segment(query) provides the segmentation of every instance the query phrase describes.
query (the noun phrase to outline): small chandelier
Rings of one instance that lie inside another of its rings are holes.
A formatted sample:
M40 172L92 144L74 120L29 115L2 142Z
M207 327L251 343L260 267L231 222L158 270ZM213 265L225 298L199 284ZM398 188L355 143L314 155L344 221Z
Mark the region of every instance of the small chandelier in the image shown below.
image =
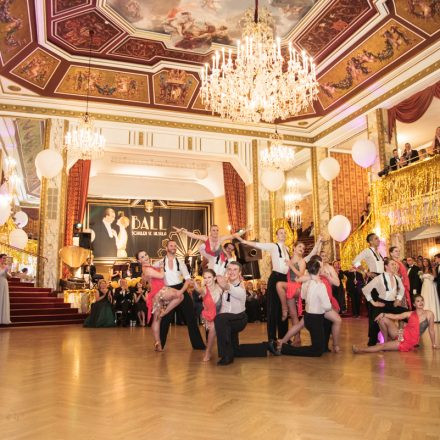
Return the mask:
M78 159L88 160L97 159L103 156L105 144L105 138L95 130L92 117L89 114L90 78L91 80L91 58L93 30L89 30L89 35L90 39L89 46L89 56L87 82L86 111L79 122L78 126L69 130L65 138L65 147L72 156Z
M302 218L302 213L297 204L302 200L301 196L299 192L298 183L297 179L288 179L286 183L286 192L284 197L285 205L285 216L290 219L293 227L298 228L300 227Z
M275 130L275 133L270 136L269 146L265 149L260 152L260 162L262 167L267 168L274 168L279 169L283 171L287 171L293 167L295 158L295 153L293 147L283 146L284 137Z
M278 119L283 120L296 115L311 106L318 93L315 65L303 50L301 56L288 42L289 61L285 60L282 52L280 39L274 40L273 17L264 7L259 15L258 0L256 0L254 12L251 8L246 11L242 22L244 43L237 41L237 53L233 59L231 48L226 56L224 47L221 54L216 50L211 66L206 63L201 72L201 99L207 109L235 122L256 122L265 121L271 123Z

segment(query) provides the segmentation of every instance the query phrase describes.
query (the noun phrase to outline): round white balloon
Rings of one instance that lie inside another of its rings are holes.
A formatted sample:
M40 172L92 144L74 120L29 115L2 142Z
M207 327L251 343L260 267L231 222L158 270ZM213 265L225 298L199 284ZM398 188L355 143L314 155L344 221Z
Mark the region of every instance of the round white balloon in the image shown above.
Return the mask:
M208 177L208 171L205 169L197 169L195 173L197 179L202 180Z
M338 162L335 158L331 157L328 157L324 159L319 163L319 170L320 174L324 179L328 181L332 181L334 179L339 175L340 171L340 166Z
M3 195L4 194L0 195L0 226L4 225L8 219L11 213L10 200L9 196Z
M45 149L38 153L35 159L35 164L37 171L37 176L39 171L42 177L51 179L60 173L63 167L63 159L60 153L57 151L49 149Z
M377 155L376 145L370 140L366 139L362 139L355 142L352 147L352 157L355 163L364 168L367 168L374 164L376 159Z
M16 225L20 228L22 228L27 225L28 221L28 215L23 211L19 211L15 214L14 218Z
M25 231L21 229L15 229L10 232L9 237L9 243L10 245L20 249L24 249L25 248L28 241L28 237Z
M310 183L312 183L312 174L311 167L308 167L306 171L306 180Z
M347 239L350 234L351 230L351 224L348 218L342 215L336 215L329 221L328 226L328 231L331 237L336 241L341 242Z
M283 172L278 169L267 168L263 171L262 176L262 183L265 188L270 191L276 191L280 189L283 185L285 181L285 177Z

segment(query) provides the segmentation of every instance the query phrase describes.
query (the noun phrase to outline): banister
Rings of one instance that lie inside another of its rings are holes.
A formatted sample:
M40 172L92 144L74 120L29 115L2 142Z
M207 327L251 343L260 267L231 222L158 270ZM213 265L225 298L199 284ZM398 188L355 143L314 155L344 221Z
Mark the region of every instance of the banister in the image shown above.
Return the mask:
M47 257L45 257L41 255L39 255L33 252L27 251L23 249L18 248L7 243L3 242L0 241L0 246L4 246L8 248L12 249L15 251L24 253L28 255L30 255L37 258L41 258L47 261L48 261Z

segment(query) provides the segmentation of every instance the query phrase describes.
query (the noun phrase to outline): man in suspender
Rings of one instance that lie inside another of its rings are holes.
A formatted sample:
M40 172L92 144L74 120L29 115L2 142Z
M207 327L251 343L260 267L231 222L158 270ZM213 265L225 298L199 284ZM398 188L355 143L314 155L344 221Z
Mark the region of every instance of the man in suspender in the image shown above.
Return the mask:
M222 247L222 251L216 256L206 253L202 247L200 250L200 252L203 257L207 259L208 263L208 268L213 270L218 275L224 275L226 272L228 264L233 261L236 261L236 258L234 254L235 250L235 246L230 242L226 242Z

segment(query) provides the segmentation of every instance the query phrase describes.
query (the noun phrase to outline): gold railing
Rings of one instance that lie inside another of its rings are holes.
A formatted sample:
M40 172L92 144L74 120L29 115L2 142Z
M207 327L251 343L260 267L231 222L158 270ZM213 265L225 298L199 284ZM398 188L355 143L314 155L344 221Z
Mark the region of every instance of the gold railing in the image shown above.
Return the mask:
M393 172L386 176L373 182L370 188L371 196L371 212L367 219L355 230L341 247L341 261L343 268L351 268L352 261L357 254L367 246L366 237L369 233L374 232L379 235L382 239L389 240L391 234L411 231L419 227L432 225L440 223L440 155L417 162Z

